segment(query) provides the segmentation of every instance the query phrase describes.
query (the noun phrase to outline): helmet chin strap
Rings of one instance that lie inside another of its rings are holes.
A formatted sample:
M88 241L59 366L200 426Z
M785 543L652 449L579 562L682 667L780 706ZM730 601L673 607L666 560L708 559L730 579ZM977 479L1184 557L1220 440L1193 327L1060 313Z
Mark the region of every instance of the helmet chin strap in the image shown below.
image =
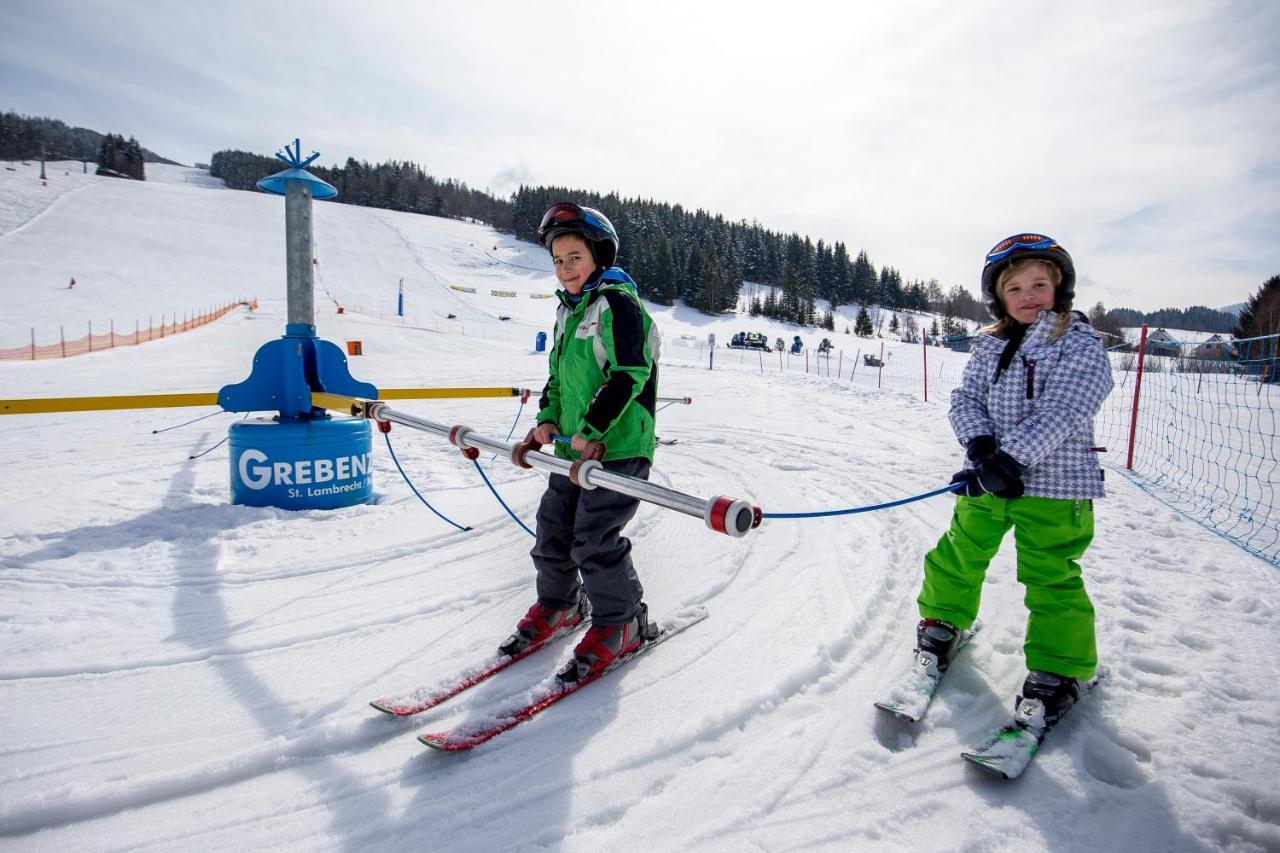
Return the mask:
M596 269L584 284L580 293L576 294L568 293L568 297L571 302L576 303L583 298L599 284L604 268L597 264Z

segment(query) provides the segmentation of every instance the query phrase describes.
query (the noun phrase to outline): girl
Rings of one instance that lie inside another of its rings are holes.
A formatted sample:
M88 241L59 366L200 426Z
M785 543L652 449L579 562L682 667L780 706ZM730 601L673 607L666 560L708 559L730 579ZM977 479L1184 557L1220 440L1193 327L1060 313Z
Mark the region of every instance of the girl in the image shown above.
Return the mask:
M962 485L949 530L925 559L925 578L918 602L922 619L917 628L918 658L945 672L962 631L976 620L985 571L1009 529L1014 528L1018 580L1026 587L1025 602L1029 612L1024 649L1029 674L1015 703L1017 718L1050 726L1079 698L1078 681L1092 678L1097 666L1094 609L1086 593L1078 561L1093 538L1093 499L1103 496L1103 475L1094 445L1093 420L1113 384L1109 362L1100 340L1083 315L1071 311L1076 276L1070 254L1052 239L1040 234L1018 234L1001 241L988 253L982 276L983 291L996 322L979 333L961 385L952 395L950 420L959 443L966 448L966 465L952 480Z
M610 221L598 211L568 202L549 207L538 230L539 241L550 252L562 288L550 355L550 374L541 398L536 427L525 440L535 447L549 444L556 433L571 434L571 447L556 444L556 455L571 459L604 444L603 468L613 472L647 480L654 455L658 348L658 333L626 273L614 264L620 243ZM577 681L640 646L650 633L642 588L631 559L631 542L620 533L637 511L639 500L605 489L582 489L563 475L552 474L537 513L537 538L531 553L537 572L537 600L499 650L514 656L578 624L589 612L593 623L558 676L563 682Z

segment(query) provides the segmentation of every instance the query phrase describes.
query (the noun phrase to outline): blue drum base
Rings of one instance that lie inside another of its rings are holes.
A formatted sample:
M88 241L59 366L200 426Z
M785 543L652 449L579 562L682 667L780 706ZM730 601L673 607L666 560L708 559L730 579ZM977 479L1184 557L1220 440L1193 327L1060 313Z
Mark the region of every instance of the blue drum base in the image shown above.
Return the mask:
M280 421L258 418L236 422L229 429L231 499L233 504L299 510L340 508L369 502L372 498L371 431L369 421L361 419L287 419Z

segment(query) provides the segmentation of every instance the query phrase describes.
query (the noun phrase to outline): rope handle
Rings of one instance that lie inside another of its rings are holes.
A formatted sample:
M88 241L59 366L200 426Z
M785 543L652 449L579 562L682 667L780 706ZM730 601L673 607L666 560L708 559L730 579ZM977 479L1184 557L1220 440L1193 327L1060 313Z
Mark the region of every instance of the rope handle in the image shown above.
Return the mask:
M763 518L777 519L788 518L792 519L826 517L854 514L886 509L956 491L965 487L965 482L952 484L921 494L893 501L878 504L835 510L808 512L786 513L763 513Z
M588 440L578 459L573 462L570 468L569 479L575 485L588 490L596 487L589 482L589 471L602 467L602 461L607 449L602 441Z

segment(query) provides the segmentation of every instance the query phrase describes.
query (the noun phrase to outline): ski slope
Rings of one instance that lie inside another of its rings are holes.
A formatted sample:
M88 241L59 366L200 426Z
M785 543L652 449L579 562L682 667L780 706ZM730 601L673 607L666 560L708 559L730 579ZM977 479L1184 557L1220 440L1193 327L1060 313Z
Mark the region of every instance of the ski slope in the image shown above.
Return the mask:
M335 512L296 512L229 506L226 446L190 460L219 441L237 415L179 409L0 417L0 772L0 850L598 850L1280 850L1280 802L1272 772L1279 751L1276 570L1158 503L1121 477L1111 477L1086 568L1108 680L1058 728L1024 778L1009 784L978 774L958 757L1008 714L1024 673L1021 645L1025 617L1010 544L989 569L981 633L956 663L925 721L913 727L878 716L871 704L911 655L922 557L949 523L949 497L834 520L770 521L741 541L714 534L690 517L644 505L628 531L653 613L705 604L709 619L514 731L464 756L425 751L413 737L474 718L545 677L570 650L566 641L421 717L398 721L368 709L367 700L440 679L492 652L533 599L530 538L507 517L468 462L442 440L398 427L389 436L406 470L439 511L475 529L459 534L418 503L375 435L375 503ZM0 263L6 334L31 327L256 297L261 307L172 338L61 361L0 362L0 398L215 390L247 376L255 348L284 332L283 202L275 196L227 191L193 170L149 165L146 184L63 174L76 184L55 195L13 163L0 177ZM552 324L554 283L541 250L473 224L320 203L315 211L318 331L326 340L364 342L352 374L381 386L542 385L546 363L532 339ZM775 513L845 507L901 498L943 485L960 461L942 402L742 364L663 361L660 393L695 399L662 411L655 481L695 494L745 497ZM401 402L397 408L504 439L518 413L516 400ZM668 337L754 329L791 339L789 327L655 308ZM527 523L542 489L542 475L483 458L495 487ZM404 277L408 318L392 318L398 283Z

